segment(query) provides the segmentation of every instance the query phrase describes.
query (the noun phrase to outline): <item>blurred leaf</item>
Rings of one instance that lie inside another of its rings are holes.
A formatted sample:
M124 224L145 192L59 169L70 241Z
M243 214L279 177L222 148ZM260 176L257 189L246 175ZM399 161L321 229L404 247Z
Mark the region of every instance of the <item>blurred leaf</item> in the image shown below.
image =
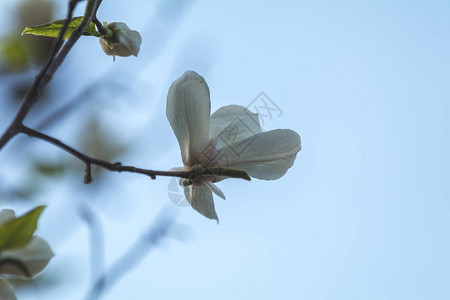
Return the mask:
M47 57L53 42L53 38L38 38L31 36L24 38L20 38L20 33L27 24L39 24L46 23L52 20L53 2L46 0L28 0L24 1L16 1L18 6L15 13L11 13L15 24L11 29L12 30L0 39L0 72L5 74L18 73L26 71L31 67L35 65L40 65ZM27 83L27 90L30 84L32 83ZM24 97L21 94L20 100Z
M16 38L12 37L7 37L0 40L0 58L2 63L1 66L2 70L6 72L19 72L25 70L29 65L29 57L27 48L25 43Z
M61 175L64 171L64 165L60 164L53 164L42 162L35 162L34 167L35 171L40 174L48 177L52 176L52 177Z
M59 20L48 23L35 26L30 26L25 28L21 35L23 36L27 34L40 36L44 36L56 38L58 37L60 31L63 27L66 21L65 19ZM66 31L63 38L68 39L71 34L77 27L80 24L83 17L74 17L69 23ZM92 21L85 30L83 35L101 37L100 33L96 29L95 25Z
M53 10L54 5L52 0L28 0L24 1L16 1L18 6L15 18L18 28L21 30L25 27L30 24L41 24L49 22L52 20Z
M109 161L113 161L127 150L127 146L119 141L117 138L111 136L107 129L100 125L98 120L93 116L87 123L85 128L81 137L81 141L83 152L93 157L94 157ZM105 170L95 165L93 168L94 177L98 176L100 172L104 172Z
M0 227L0 250L10 249L15 248L21 247L25 245L29 242L33 235L35 230L36 230L37 222L45 206L39 206L22 216L5 223Z
M24 27L28 26L30 24L41 24L49 22L53 20L53 1L41 0L28 0L19 3L21 3L18 8L16 19L17 25L14 31L14 35L25 43L31 60L36 65L41 65L47 58L54 40L51 38L40 38L33 36L27 36L27 38L21 38L20 34Z

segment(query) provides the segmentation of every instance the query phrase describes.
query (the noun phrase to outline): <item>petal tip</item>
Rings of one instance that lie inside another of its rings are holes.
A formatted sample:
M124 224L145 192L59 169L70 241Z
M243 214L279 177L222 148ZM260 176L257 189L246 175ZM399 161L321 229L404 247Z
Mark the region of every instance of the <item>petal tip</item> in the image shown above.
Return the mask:
M180 77L180 81L183 82L190 80L196 80L201 82L199 83L205 83L205 79L200 75L196 72L191 70L188 70L183 73L184 74Z

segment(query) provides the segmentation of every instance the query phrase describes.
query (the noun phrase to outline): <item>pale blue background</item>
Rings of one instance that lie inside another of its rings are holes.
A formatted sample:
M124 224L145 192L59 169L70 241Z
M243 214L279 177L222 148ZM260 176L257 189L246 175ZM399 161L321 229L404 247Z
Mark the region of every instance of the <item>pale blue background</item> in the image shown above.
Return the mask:
M204 76L210 88L213 110L232 103L246 106L263 90L284 112L267 123L266 129L291 128L301 135L303 148L294 165L281 180L269 182L255 180L250 183L230 180L219 184L228 200L215 199L220 225L204 218L190 208L179 208L179 221L189 227L190 237L182 243L170 240L151 254L106 295L107 299L450 299L450 221L449 164L450 1L133 1L105 1L99 13L101 20L124 22L142 32L143 42L139 58L120 58L114 63L102 53L96 40L86 38L77 45L59 79L69 78L86 66L81 60L89 54L88 63L95 67L73 87L81 89L84 83L101 75L122 76L132 90L116 100L103 99L96 105L107 108L100 113L105 124L112 126L112 136L120 136L136 145L132 153L120 160L143 167L165 169L182 165L177 143L165 116L165 99L169 84L189 68ZM18 291L26 299L78 299L83 296L89 283L88 239L85 225L74 226L69 238L61 239L60 224L77 220L73 215L74 200L67 196L75 189L96 208L106 228L106 260L111 264L144 229L167 200L168 179L149 180L136 175L111 175L108 188L92 201L92 187L80 185L74 178L62 179L59 186L51 185L52 201L38 233L50 241L57 255L44 275L55 281L44 290L31 286ZM70 141L66 126L49 132ZM50 153L60 153L47 146L40 146ZM0 159L7 160L7 150Z

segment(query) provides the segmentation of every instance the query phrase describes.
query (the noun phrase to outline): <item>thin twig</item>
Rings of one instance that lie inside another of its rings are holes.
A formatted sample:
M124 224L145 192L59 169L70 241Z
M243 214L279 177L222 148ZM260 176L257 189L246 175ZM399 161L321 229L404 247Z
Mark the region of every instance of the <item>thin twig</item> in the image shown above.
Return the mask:
M40 139L52 144L60 148L69 153L83 162L86 166L85 183L89 183L92 181L91 172L91 165L96 165L104 168L110 171L121 172L127 172L143 174L149 176L154 179L158 176L174 176L178 177L189 178L189 172L184 171L180 172L175 172L157 171L138 168L131 166L124 166L119 162L113 163L106 161L90 157L56 139L45 134L25 126L21 124L20 131L21 132L31 137Z

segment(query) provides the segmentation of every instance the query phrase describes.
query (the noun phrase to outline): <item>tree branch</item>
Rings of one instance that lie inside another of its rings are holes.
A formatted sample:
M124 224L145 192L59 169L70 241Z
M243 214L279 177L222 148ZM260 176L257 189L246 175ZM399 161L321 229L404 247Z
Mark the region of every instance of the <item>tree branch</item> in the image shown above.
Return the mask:
M67 145L59 140L40 132L25 126L26 125L21 125L19 131L31 137L37 138L43 140L60 148L69 153L83 162L86 166L86 170L85 174L84 181L87 184L92 181L91 170L91 165L96 165L101 167L110 171L119 172L124 172L137 173L149 176L153 179L156 179L156 176L173 176L178 177L189 178L192 172L183 171L181 172L175 172L157 171L145 169L138 168L131 166L124 166L119 162L113 163L106 161L90 157L71 147Z
M245 171L230 169L219 167L204 167L200 165L196 165L190 171L161 171L138 168L133 166L127 166L123 165L119 162L113 163L103 160L93 158L77 150L55 138L21 124L19 127L19 132L28 135L28 136L40 139L56 146L67 152L82 161L86 166L84 179L84 183L88 184L92 182L91 167L92 165L96 165L113 172L125 172L142 174L148 176L152 179L156 179L156 176L178 177L188 179L187 184L192 184L195 179L202 176L225 176L250 180L250 178Z

